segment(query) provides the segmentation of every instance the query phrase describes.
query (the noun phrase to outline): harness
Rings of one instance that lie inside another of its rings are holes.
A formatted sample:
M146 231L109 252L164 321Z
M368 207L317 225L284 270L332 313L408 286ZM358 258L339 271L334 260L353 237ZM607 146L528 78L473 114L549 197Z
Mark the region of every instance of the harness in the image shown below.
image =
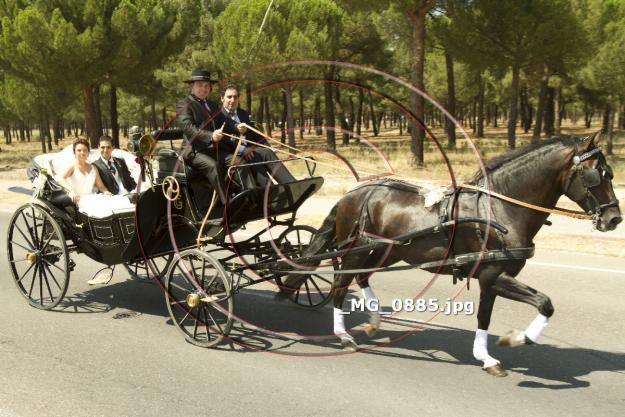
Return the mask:
M417 268L424 269L451 267L454 285L469 275L463 271L463 267L475 261L490 262L528 259L534 255L534 246L522 248L507 248L503 236L509 232L505 227L494 221L489 221L479 217L480 192L475 193L476 197L475 216L458 218L458 201L463 188L448 188L439 204L437 225L428 228L416 230L393 238L381 238L367 233L367 229L372 225L369 209L369 202L374 193L380 186L412 192L419 192L418 187L397 180L382 179L354 188L350 193L365 187L370 187L364 198L358 218L354 222L347 239L337 245L339 250L358 242L362 244L348 249L350 253L367 252L372 253L377 249L387 247L391 244L405 246L412 244L414 239L424 236L439 233L447 246L448 251L444 260L435 261L414 265L344 270L333 272L344 274L353 273L362 274L380 271L388 271L405 270ZM484 237L479 224L491 225L502 241L501 248L456 255L453 250L456 226L464 223L474 223L476 234L481 246L485 246ZM327 254L305 257L301 262L327 258ZM467 279L467 289L471 285Z
M589 209L588 214L592 216L593 227L596 227L600 217L603 213L603 211L611 207L616 207L620 204L617 199L601 205L593 190L601 184L601 177L607 177L610 181L613 177L613 172L601 152L601 148L597 146L582 154L578 154L578 146L576 142L575 147L575 153L572 159L573 163L566 178L564 189L564 194L580 205L580 201L584 198L587 207L595 209ZM581 199L576 199L576 194L570 194L570 189L576 175L581 179L584 197ZM582 163L598 153L598 156L590 169Z

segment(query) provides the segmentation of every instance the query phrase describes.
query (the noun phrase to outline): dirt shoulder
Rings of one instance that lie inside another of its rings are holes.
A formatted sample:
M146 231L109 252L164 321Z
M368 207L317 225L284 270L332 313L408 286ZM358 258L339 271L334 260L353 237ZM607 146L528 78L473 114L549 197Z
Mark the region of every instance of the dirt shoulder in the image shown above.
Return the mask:
M545 250L572 253L582 253L625 258L625 225L613 232L605 233L593 231L589 222L570 219L552 215L550 219L554 225L549 227L545 226L536 237L535 242L537 251ZM24 179L23 169L18 172L12 171L2 173L0 180L0 208L4 211L11 211L30 200L30 182ZM311 198L298 212L298 223L319 227L325 217L340 196L333 193L324 194ZM619 200L625 201L625 186L618 186L615 191ZM559 206L572 209L578 209L575 204L565 199L561 199Z

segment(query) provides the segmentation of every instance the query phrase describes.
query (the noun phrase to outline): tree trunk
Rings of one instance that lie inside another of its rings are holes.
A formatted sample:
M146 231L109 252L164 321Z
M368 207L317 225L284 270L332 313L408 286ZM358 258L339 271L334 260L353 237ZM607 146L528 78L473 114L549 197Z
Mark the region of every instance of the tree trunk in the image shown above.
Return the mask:
M369 115L371 120L372 128L374 136L378 136L379 131L377 126L376 123L376 116L375 111L373 105L373 101L372 97L371 92L368 93L369 111Z
M323 123L321 115L321 100L319 96L316 96L315 100L314 121L315 129L315 133L317 136L321 136L323 132L322 131L322 125Z
M607 155L613 155L613 142L614 136L613 131L613 127L615 116L616 111L612 111L612 106L610 103L606 106L610 108L609 112L607 128ZM618 109L618 106L613 107Z
M97 132L96 145L99 138L103 133L103 128L101 108L100 95L100 85L95 85L93 95L95 114L95 120Z
M445 57L447 80L447 110L450 114L446 118L446 131L448 139L448 149L452 150L456 148L456 127L455 123L456 109L455 80L454 74L453 59L450 53L445 52Z
M151 129L149 130L156 129L158 125L156 111L156 101L154 97L153 96L150 100L150 119Z
M259 105L257 115L256 124L257 126L261 126L263 125L265 116L264 115L264 96L260 95L262 96L259 96Z
M349 131L349 137L352 138L354 137L355 116L355 111L353 97L350 93L349 97L349 101L350 111L348 127Z
M42 153L46 153L46 137L44 128L45 124L44 117L40 117L39 128L40 138Z
M97 147L99 138L102 130L98 131L98 127L96 121L96 112L94 104L93 86L89 85L83 89L83 98L85 117L85 128L87 136L90 142L91 147L93 148Z
M532 143L537 143L540 139L542 129L542 125L544 118L545 114L545 110L547 91L548 87L549 75L547 67L545 66L542 79L541 77L539 95L534 128L532 138Z
M23 120L20 120L19 123L19 138L20 142L24 142L26 141L25 132L25 124Z
M265 111L264 111L266 122L265 131L266 129L266 134L271 137L272 136L271 121L271 115L270 110L269 97L265 95L264 99L264 103Z
M417 89L423 92L425 91L424 82L425 47L426 25L426 14L433 5L434 1L422 1L420 7L410 16L412 25L413 39L413 52L412 75L413 83ZM413 129L411 129L411 149L414 163L418 165L423 165L424 161L424 142L425 132L423 127L413 122ZM416 118L418 123L424 123L424 99L420 94L412 93L412 109Z
M112 144L114 148L120 148L119 137L119 123L118 119L117 98L117 91L116 86L112 83L110 83L110 105L111 127L111 132Z
M246 95L246 108L250 113L252 110L252 91L250 83L246 83L245 89Z
M555 99L555 89L552 87L547 87L547 93L545 103L544 128L544 132L547 137L552 137L554 133L555 107L554 101Z
M281 130L281 143L285 144L286 143L287 131L287 105L288 107L286 91L282 89L282 107Z
M331 83L334 77L334 72L331 68L326 78L327 82L324 83L325 105L325 118L327 145L329 149L334 150L336 149L335 122L334 108L333 97L333 87Z
M336 109L340 123L342 135L342 145L346 146L349 145L349 128L348 124L346 120L346 116L343 104L342 103L340 92L340 88L337 84L335 87L334 85L335 99L335 103Z
M555 91L555 114L554 133L557 137L561 135L561 128L562 120L564 113L564 108L562 102L562 88L560 85Z
M53 134L54 142L55 146L58 146L59 141L60 137L59 133L60 127L60 123L59 119L55 117L53 120Z
M611 115L612 110L611 107L611 103L607 102L604 108L602 123L602 132L603 134L607 134L608 132Z
M520 103L520 114L521 124L523 127L524 133L527 133L531 127L531 123L529 123L528 110L529 102L528 104L527 87L528 86L524 85L520 89L519 95Z
M299 125L300 139L303 140L304 138L305 128L304 107L304 95L303 90L301 87L299 90L299 113L300 127Z
M497 104L495 102L493 109L493 127L495 128L499 127L498 126L499 108Z
M518 64L514 64L512 70L512 79L510 88L509 109L508 123L507 127L508 145L508 149L514 149L516 144L516 134L517 112L517 106L519 86L520 68Z
M591 107L586 103L584 103L584 118L585 126L588 130L591 126L592 119L593 115L593 111Z
M296 146L295 135L295 127L293 111L293 95L291 90L287 88L284 90L286 99L286 121L287 127L288 145L293 148L297 147Z
M362 89L359 89L358 101L356 117L356 142L359 143L361 138L362 120L363 113L363 109L364 93Z

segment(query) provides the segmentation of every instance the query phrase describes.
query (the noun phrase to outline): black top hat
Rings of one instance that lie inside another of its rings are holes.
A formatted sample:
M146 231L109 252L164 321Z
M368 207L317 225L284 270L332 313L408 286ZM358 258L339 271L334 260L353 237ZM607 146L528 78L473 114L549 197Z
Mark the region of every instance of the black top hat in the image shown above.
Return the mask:
M184 81L187 83L192 83L196 81L206 81L212 83L218 83L218 81L214 80L211 79L209 71L200 69L196 69L192 71L192 73L190 79Z

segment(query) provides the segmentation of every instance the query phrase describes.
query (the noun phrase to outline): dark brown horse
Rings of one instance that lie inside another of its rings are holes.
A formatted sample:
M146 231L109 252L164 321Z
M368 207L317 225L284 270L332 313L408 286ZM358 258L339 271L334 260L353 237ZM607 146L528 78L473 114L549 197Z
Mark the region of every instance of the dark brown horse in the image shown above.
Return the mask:
M398 243L389 251L387 246L372 252L345 250L341 257L341 269L356 271L336 275L333 285L334 331L345 349L356 349L356 344L343 325L342 305L350 284L356 276L366 300L377 300L368 283L371 272L357 270L394 264L401 261L445 274L453 274L455 278L476 277L480 287L480 301L477 315L478 325L473 347L474 357L483 362L484 369L497 376L507 375L498 361L489 355L486 340L494 302L497 296L530 304L538 310L538 315L524 332L510 332L498 341L507 346L535 343L555 311L549 297L515 279L533 252L533 239L545 222L549 214L491 197L487 193L459 187L432 207L424 207L426 190L400 182L385 180L365 184L346 194L333 208L304 254L309 256L348 244L357 246L371 243L371 235L394 240L410 231L423 230L442 224L441 231ZM596 136L585 138L557 138L544 141L490 160L486 165L486 176L479 172L471 183L483 187L518 200L547 208L553 208L563 194L575 202L587 213L592 214L594 228L603 231L613 230L623 219L611 184L612 172L595 141ZM478 254L487 250L495 257L477 262L476 256L468 263L432 266L435 262L468 254ZM286 292L300 287L306 275L292 274L285 282ZM370 310L369 329L376 330L380 322L379 313ZM478 222L461 222L471 218L489 218L497 228ZM445 229L444 224L452 218L444 212L450 213L457 221L454 228Z

